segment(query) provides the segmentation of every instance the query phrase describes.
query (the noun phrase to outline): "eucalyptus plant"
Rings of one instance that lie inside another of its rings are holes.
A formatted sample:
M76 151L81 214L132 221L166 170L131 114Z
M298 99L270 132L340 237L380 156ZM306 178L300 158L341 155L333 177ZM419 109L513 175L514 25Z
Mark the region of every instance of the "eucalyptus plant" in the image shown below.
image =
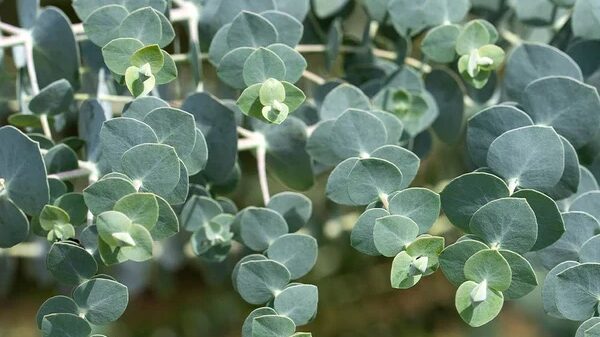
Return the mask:
M232 286L244 301L256 306L241 326L242 337L307 337L311 333L297 331L316 317L319 298L317 286L300 282L315 266L319 250L315 231L306 228L313 214L312 201L302 193L315 185L315 176L326 175L326 198L358 214L349 236L350 245L362 254L391 258L390 287L407 290L439 269L456 288L455 304L458 315L471 327L483 326L499 315L505 301L524 297L541 284L544 310L551 316L582 322L576 336L600 336L600 136L599 58L600 5L594 0L543 0L521 1L483 0L178 0L73 0L74 18L55 7L40 8L38 1L23 1L18 7L18 25L0 22L0 75L8 74L7 62L14 62L16 95L9 97L6 124L0 130L0 253L42 240L48 241L46 268L70 295L56 295L43 302L35 319L42 336L98 336L125 312L130 295L127 287L105 272L108 266L158 259L166 241L176 238L205 264L219 264L241 251L246 253L232 268ZM239 208L228 196L244 177L237 152L249 150L255 155L263 204ZM427 163L436 160L436 147L463 154L460 173L427 179ZM270 196L268 173L290 190ZM309 72L308 53L322 53L322 67ZM535 268L548 270L543 281Z

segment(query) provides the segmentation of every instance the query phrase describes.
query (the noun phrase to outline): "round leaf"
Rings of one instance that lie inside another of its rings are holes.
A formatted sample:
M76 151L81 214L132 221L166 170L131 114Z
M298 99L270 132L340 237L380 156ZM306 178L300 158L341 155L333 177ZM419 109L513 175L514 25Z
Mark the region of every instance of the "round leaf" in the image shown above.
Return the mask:
M275 211L265 208L256 208L252 207L243 211L240 221L240 235L243 243L251 249L257 251L264 251L278 238L288 232L288 227L283 217Z
M455 302L456 308L462 319L472 327L478 327L487 323L496 317L500 312L502 308L504 299L502 293L493 289L486 289L486 299L483 301L473 305L471 294L478 285L477 283L471 281L467 281L458 288L456 295Z
M593 112L600 110L600 97L594 87L587 85L569 77L552 76L539 79L528 84L523 94L523 106L536 124L551 126L555 129L557 133L563 136L577 149L589 142L594 136L596 131L600 126L600 116ZM586 121L584 125L580 123Z
M307 274L316 263L318 248L317 242L313 237L302 234L285 234L271 243L266 251L266 255L271 259L284 265L290 273L292 281ZM282 312L278 310L280 314Z
M308 221L312 213L312 201L305 196L301 194L293 192L283 192L275 195L270 199L267 207L276 211L282 215L288 225L290 232L295 232L308 223Z
M92 255L81 247L70 243L57 242L53 244L49 251L46 263L49 271L59 281L68 285L78 285L83 281L89 279L95 275L97 271L97 264Z
M161 144L141 144L133 147L124 153L121 160L122 171L134 181L134 184L139 184L140 190L155 193L162 196L167 195L176 187L179 181L180 162L173 147Z
M407 245L415 240L419 232L419 228L415 222L408 217L397 215L388 215L376 219L373 229L373 241L378 252L387 257L393 257L402 251Z
M440 211L440 196L434 192L424 188L409 188L394 195L389 201L389 210L392 215L401 215L411 219L419 226L419 234L426 233L437 219Z
M530 250L536 242L537 236L537 225L535 214L525 199L517 198L502 198L490 202L479 209L472 217L469 226L473 234L483 239L488 245L514 251L521 254Z
M241 264L238 270L236 280L237 289L243 299L249 303L258 305L263 304L271 300L276 293L283 290L290 280L290 272L281 264L272 260L257 260L255 261L248 261Z
M528 126L505 132L491 143L487 157L487 165L511 184L525 188L552 187L560 181L564 168L564 150L560 138L552 128L540 126Z
M276 296L273 303L273 306L277 313L292 319L295 325L299 326L307 324L316 314L318 301L318 290L316 286L300 284L287 287Z
M463 282L467 281L464 274L464 266L467 260L476 253L489 248L488 246L481 242L469 239L464 239L446 247L439 256L439 260L442 271L448 280L456 286L460 286Z
M465 262L464 269L465 279L479 283L486 281L489 288L499 291L505 291L510 287L511 283L512 274L510 266L506 259L496 250L490 249L486 249L477 252Z
M258 83L262 83L270 78L274 78L278 80L284 80L286 75L286 66L281 58L271 50L261 47L252 52L247 58L243 66L243 75L244 83L248 86Z
M0 129L0 144L10 144L10 146L0 146L0 179L3 179L2 193L9 197L14 204L9 206L6 202L3 208L12 208L16 205L29 215L37 215L49 200L49 189L46 177L46 169L37 143L30 139L19 130L11 126L5 126Z
M115 321L122 315L126 308L129 300L127 287L115 281L100 278L96 278L85 282L79 285L73 292L73 299L83 313L85 317L91 324L102 325Z
M29 233L29 222L26 216L11 200L0 197L0 232L2 232L2 236L0 236L0 248L9 248L25 241Z

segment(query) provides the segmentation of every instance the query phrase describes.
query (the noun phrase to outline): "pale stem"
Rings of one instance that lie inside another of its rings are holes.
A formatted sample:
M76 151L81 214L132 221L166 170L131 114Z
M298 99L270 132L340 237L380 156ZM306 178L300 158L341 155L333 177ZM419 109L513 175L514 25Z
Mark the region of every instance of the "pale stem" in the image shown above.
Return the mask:
M512 45L519 45L523 42L521 38L516 34L510 31L505 29L501 29L500 32L501 36Z
M515 179L510 179L508 182L509 193L512 195L516 189L518 185L518 181Z
M310 71L306 70L305 70L302 75L305 78L318 85L322 85L326 83L326 80L320 76Z
M6 249L0 249L0 255L7 255L13 257L33 258L37 258L43 255L45 250L44 245L40 242L22 242L10 248Z
M33 96L37 95L40 90L35 69L33 57L33 43L32 39L30 35L26 35L27 37L25 44L27 63L27 69L30 80Z
M40 121L44 135L49 139L52 140L52 134L51 129L49 123L47 114L41 114L40 117Z
M13 35L17 35L21 34L25 32L25 30L19 27L14 26L6 23L0 22L0 31L3 31Z
M87 168L78 168L78 169L67 171L61 172L54 174L48 175L48 178L53 178L65 181L66 180L76 179L77 178L90 176L92 172Z
M256 133L252 131L239 126L237 128L237 133L247 138L256 138Z
M259 145L259 144L256 140L249 138L241 138L239 139L238 140L238 151L243 151L256 149Z
M128 103L132 101L133 97L129 96L111 95L104 94L100 94L96 96L84 93L78 93L74 95L74 99L80 101L86 100L89 99L94 98L115 103Z
M384 209L388 210L389 208L389 202L388 195L384 193L383 193L379 195L380 200L382 203Z
M238 126L236 132L246 138L238 140L238 151L246 150L254 147L256 150L257 168L260 188L263 199L265 205L267 205L270 199L269 189L266 168L266 142L263 135L259 133Z
M269 189L266 170L266 148L264 144L257 147L256 152L257 165L260 188L265 206L269 203L270 199Z
M303 45L298 45L296 48L297 51L301 53L317 53L324 52L328 48L324 45L318 44L307 44ZM404 61L406 64L411 66L422 70L423 72L428 73L432 70L431 66L416 59L411 57L406 57ZM397 52L385 50L381 49L375 48L371 50L375 56L386 59L395 60L397 57ZM341 46L340 49L341 52L349 53L353 53L361 51L363 49L360 47L348 46Z
M24 45L27 39L26 35L12 35L14 36L4 37L0 37L0 48L7 48L15 46Z

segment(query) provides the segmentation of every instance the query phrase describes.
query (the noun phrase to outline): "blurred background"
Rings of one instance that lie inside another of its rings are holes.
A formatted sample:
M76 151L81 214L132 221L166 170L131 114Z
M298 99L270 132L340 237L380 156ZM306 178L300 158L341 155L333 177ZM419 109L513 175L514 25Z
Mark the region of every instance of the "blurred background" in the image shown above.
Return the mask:
M350 231L360 211L336 205L326 199L324 191L327 173L318 176L315 186L305 194L313 201L313 216L306 231L319 240L319 255L316 267L300 282L318 285L319 291L319 307L316 319L301 330L312 332L314 337L460 337L510 337L552 337L573 336L577 325L547 316L542 310L540 288L519 301L508 302L498 318L482 328L470 328L459 317L454 307L455 289L439 271L410 290L395 290L390 287L389 275L392 259L367 256L352 249L349 243ZM112 275L130 288L131 300L123 317L107 328L106 335L112 337L239 337L243 320L254 307L246 304L232 288L230 276L234 265L247 252L236 246L233 253L225 262L217 264L206 263L194 257L187 243L188 237L183 233L164 242L155 250L157 257L152 263L128 263L100 271ZM45 240L32 238L30 244L8 254L0 250L0 337L27 337L40 335L34 322L37 309L47 298L57 294L68 294L70 289L60 288L46 271L45 258L48 246ZM466 171L463 144L450 147L434 139L430 153L424 161L415 185L426 186L439 191L449 179ZM249 153L240 153L240 164L243 177L235 191L229 196L240 208L262 204L253 156ZM0 72L0 125L4 125L6 116L14 112L15 74L10 52L6 52ZM204 62L205 88L221 98L232 94L223 88L210 85L216 78L212 67ZM0 0L0 18L5 22L16 24L16 0ZM445 236L448 245L460 235L442 216L434 227L434 231ZM166 93L173 103L194 89L186 85L185 70L180 69L181 77L176 88ZM41 1L42 6L51 5L60 7L74 23L78 21L67 0ZM322 56L311 54L307 59L312 72L326 73ZM272 194L286 189L276 181L270 180ZM353 21L346 21L344 30L351 33ZM537 278L542 283L544 275L541 271ZM361 13L349 15L354 21ZM310 93L309 83L301 83ZM114 111L120 111L121 107L115 106Z

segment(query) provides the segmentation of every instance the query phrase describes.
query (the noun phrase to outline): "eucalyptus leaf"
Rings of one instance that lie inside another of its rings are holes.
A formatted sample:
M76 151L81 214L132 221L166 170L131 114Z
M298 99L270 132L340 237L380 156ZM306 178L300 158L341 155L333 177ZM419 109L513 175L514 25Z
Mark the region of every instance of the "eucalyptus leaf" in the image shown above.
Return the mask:
M307 274L316 263L318 246L316 241L313 237L303 234L285 234L277 239L269 245L266 254L269 258L282 264L288 269L293 280L297 279Z
M68 243L57 242L52 245L48 254L47 261L47 268L57 280L68 285L77 285L95 275L98 269L97 263L91 254L81 247Z
M98 325L105 324L116 320L122 315L128 303L129 299L127 287L115 281L98 278L89 280L79 285L73 292L73 299L83 313L84 317L92 324Z
M487 154L490 146L494 140L507 131L521 127L533 125L531 118L524 112L515 107L507 105L497 105L485 109L479 112L469 119L466 136L467 146L470 157L474 164L480 167L487 165Z
M524 43L512 51L507 60L504 85L508 96L513 99L520 101L527 85L537 79L548 76L563 76L570 77L581 82L582 78L582 72L577 65L571 58L561 51L554 47L545 45L530 43Z
M483 250L488 249L488 246L479 241L468 239L464 239L446 247L441 253L439 257L439 260L442 271L448 280L456 286L460 286L463 282L467 281L464 274L464 267L467 260L476 253Z
M37 215L49 200L49 190L48 183L46 179L46 169L39 150L38 144L30 139L24 134L16 128L9 126L5 126L0 129L0 144L10 144L10 146L0 146L0 177L2 180L2 193L6 195L12 202L26 213L30 215ZM13 208L5 203L4 207Z
M243 299L249 303L254 304L263 304L272 299L276 292L282 291L290 280L290 272L281 264L272 260L257 260L255 261L248 261L241 264L237 273L235 283L238 291Z
M274 195L269 201L266 207L276 211L282 215L288 225L290 232L295 232L305 225L306 225L310 218L312 213L312 202L305 196L301 194L293 192L284 192Z
M410 188L395 194L389 201L389 212L394 215L401 215L411 219L419 226L419 234L426 233L437 219L440 211L440 196L436 193L424 188Z
M91 332L91 328L87 321L75 314L67 313L51 313L43 317L41 325L41 332L44 337L87 337Z
M486 298L484 301L473 304L471 296L474 289L480 285L472 281L465 281L458 289L456 294L455 305L458 312L463 320L470 325L474 327L478 327L487 323L496 317L502 308L504 299L502 293L496 290L486 288L482 289L486 292Z
M593 113L600 108L600 97L594 87L587 85L569 77L553 76L539 79L528 84L523 94L523 106L536 124L552 126L559 134L563 136L577 149L590 141L594 135L596 130L600 125L600 117ZM586 121L584 128L580 124L582 120ZM572 104L574 99L577 104Z
M558 135L552 128L543 126L527 126L505 132L491 143L487 157L487 165L511 184L524 188L552 187L560 181L564 168L564 148Z
M492 247L498 247L516 252L521 254L530 250L536 242L538 228L535 213L524 198L501 198L490 202L480 208L473 215L470 221L469 226L471 233L481 238L486 243Z
M387 257L393 257L399 253L409 244L415 240L419 232L419 228L414 221L407 217L399 215L388 215L376 219L373 229L373 242L378 252Z
M307 324L316 314L318 301L318 290L316 286L300 284L287 287L274 297L273 306L277 313L292 319L295 325L299 326Z

